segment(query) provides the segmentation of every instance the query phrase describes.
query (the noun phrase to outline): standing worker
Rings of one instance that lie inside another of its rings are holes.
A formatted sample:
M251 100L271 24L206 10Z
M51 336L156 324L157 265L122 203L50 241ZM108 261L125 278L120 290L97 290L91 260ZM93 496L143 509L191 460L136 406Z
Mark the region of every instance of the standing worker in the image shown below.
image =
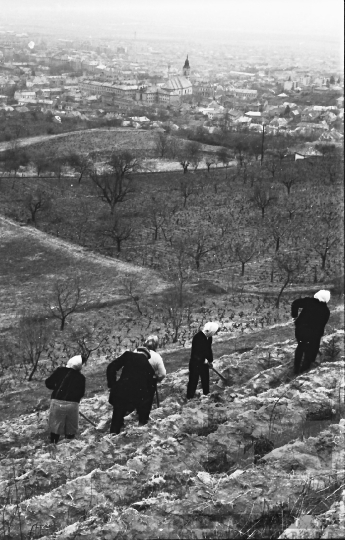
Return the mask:
M309 369L311 363L315 361L319 349L321 338L324 333L324 329L329 319L330 311L327 305L330 299L330 292L327 290L320 290L314 296L314 298L308 297L297 299L291 304L291 315L295 324L295 335L298 345L295 352L294 371L296 375ZM302 310L298 317L298 309ZM302 364L303 353L304 359Z
M193 399L198 383L200 376L204 396L209 393L209 364L212 364L213 360L212 343L212 336L216 334L219 328L218 322L207 322L205 326L194 335L192 342L191 356L189 364L189 379L187 387L187 399Z
M154 335L150 335L145 339L144 345L150 352L151 357L150 357L149 361L151 365L154 370L155 374L153 378L153 383L151 392L150 407L149 405L148 415L150 414L152 407L155 393L157 393L157 383L162 381L166 375L166 371L161 354L157 353L158 343L158 336ZM157 395L157 405L158 403L158 393Z
M50 439L51 443L57 444L61 435L65 435L66 439L73 439L78 430L79 412L79 404L85 393L85 378L81 371L82 367L86 364L87 356L78 355L73 357L67 362L66 367L58 367L45 382L47 388L53 391L51 397L51 402L49 416Z
M150 356L150 351L144 347L138 347L135 352L129 351L125 351L122 355L111 362L107 368L107 376L108 388L110 388L109 402L113 407L113 415L110 429L110 433L119 434L124 424L124 417L135 410L137 411L139 418L139 425L145 425L148 421L148 411L151 398L154 370L149 362ZM122 372L119 381L116 380L116 372L122 368Z

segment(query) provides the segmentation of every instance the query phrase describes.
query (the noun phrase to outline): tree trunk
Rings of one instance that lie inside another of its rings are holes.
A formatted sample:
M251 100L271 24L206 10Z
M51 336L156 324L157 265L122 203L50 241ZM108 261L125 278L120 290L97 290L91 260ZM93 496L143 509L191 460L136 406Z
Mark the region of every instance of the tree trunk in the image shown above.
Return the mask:
M63 331L64 330L65 322L66 317L64 316L62 316L61 320L60 331Z
M322 264L321 269L324 270L325 268L326 261L327 255L327 251L329 250L326 250L324 254L321 254L322 262Z
M262 215L262 219L264 219L265 209L265 207L261 207Z
M279 308L280 299L283 292L286 287L290 281L290 275L289 275L286 280L281 289L278 295L276 302L276 308Z
M29 376L28 379L29 383L31 381L35 372L36 372L39 358L36 360L35 361L33 367Z
M116 238L117 248L117 253L120 253L121 251L121 244L122 240L120 238Z
M276 247L275 251L277 252L279 250L280 244L280 238L279 236L276 240Z
M274 279L274 269L272 265L270 277L270 282L273 283Z

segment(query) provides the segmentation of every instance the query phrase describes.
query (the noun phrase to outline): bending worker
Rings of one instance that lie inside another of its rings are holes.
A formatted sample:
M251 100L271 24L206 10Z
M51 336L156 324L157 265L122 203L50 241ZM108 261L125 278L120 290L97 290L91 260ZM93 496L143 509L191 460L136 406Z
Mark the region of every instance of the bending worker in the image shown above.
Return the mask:
M192 341L191 356L189 364L189 379L187 387L187 399L193 399L198 383L200 376L204 396L209 393L209 364L212 364L213 360L212 343L212 336L216 334L219 328L218 322L207 322L204 327L195 334Z
M294 369L296 375L304 371L308 370L312 362L314 362L318 353L321 339L324 333L324 329L329 319L330 311L327 305L330 299L330 292L327 290L320 290L314 296L314 298L308 297L297 299L291 304L291 315L294 320L295 326L295 335L298 345L295 352ZM302 309L300 315L298 316L299 309ZM304 358L302 363L303 353Z
M87 363L87 357L78 355L73 357L67 362L66 367L58 367L45 382L47 388L53 391L51 397L51 402L49 416L50 439L51 443L57 444L61 434L68 439L73 439L78 430L79 412L79 403L85 393L85 378L81 371L82 367Z
M107 368L107 382L110 389L109 402L113 407L113 413L110 433L119 434L124 424L124 417L135 410L137 411L139 419L139 425L143 425L147 424L149 415L149 410L153 384L154 370L149 362L150 356L150 351L144 347L139 347L134 351L125 351L122 355L111 362ZM116 372L122 368L122 372L119 381L116 380Z
M150 414L152 407L155 393L157 392L157 383L162 381L166 375L166 371L161 354L157 353L158 343L158 337L155 335L150 335L145 339L144 345L150 352L151 357L150 357L149 361L155 373L153 379L153 383L151 391L150 405L149 407L148 414ZM157 405L158 403L158 393L157 395Z

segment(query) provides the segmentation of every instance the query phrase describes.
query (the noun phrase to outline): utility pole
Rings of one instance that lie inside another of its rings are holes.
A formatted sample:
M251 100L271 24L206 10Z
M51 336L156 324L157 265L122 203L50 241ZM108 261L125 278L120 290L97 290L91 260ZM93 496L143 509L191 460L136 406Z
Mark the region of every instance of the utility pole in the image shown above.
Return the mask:
M264 141L265 129L265 125L263 122L262 127L262 136L261 153L261 165L262 167L264 156Z

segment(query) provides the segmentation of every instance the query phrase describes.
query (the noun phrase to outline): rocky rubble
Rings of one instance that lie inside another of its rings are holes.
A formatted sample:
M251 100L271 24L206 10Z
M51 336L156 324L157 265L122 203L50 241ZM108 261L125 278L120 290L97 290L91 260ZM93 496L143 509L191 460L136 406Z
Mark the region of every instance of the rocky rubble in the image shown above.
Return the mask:
M99 426L97 430L82 421L79 439L62 442L55 446L41 440L47 435L47 411L21 416L17 420L0 424L0 436L9 438L13 446L0 460L0 502L2 506L1 534L6 538L86 539L145 538L239 538L257 528L263 538L268 531L276 537L286 528L281 538L290 538L303 527L294 518L317 509L313 525L305 530L326 538L341 527L341 487L344 483L345 421L339 420L344 410L344 361L324 363L297 378L293 378L293 342L257 347L244 353L225 356L215 362L215 368L228 378L229 385L223 386L213 374L212 394L186 402L185 395L187 370L180 370L168 376L160 386L161 407L152 411L148 426L138 427L135 412L127 417L125 430L117 437L108 434L111 413L107 393L83 400L81 410Z

